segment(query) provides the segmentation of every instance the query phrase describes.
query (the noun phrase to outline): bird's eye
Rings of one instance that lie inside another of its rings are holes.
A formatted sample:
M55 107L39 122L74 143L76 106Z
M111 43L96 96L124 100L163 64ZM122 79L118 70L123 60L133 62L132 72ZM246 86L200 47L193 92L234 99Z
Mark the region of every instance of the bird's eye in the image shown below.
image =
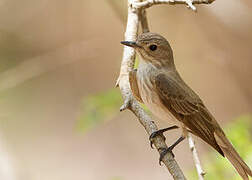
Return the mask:
M157 46L155 45L150 45L149 48L151 51L155 51L157 48Z

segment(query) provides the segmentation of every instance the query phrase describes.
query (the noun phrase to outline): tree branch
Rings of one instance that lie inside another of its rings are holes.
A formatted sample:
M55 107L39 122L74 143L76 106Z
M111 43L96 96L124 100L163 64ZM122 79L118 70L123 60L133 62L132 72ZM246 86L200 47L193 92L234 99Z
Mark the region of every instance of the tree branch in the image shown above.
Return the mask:
M194 11L196 11L196 7L192 4L209 4L213 2L215 0L146 0L142 2L137 1L133 2L132 2L131 6L135 8L148 8L154 5L161 4L168 4L172 5L179 4L185 4Z
M140 10L139 15L142 29L143 34L144 33L151 31L149 29L146 13L146 10L144 9L140 9L139 12Z
M122 111L128 108L137 116L140 123L142 124L149 135L158 130L157 126L155 124L150 117L140 106L132 95L130 87L128 74L133 68L135 61L135 53L134 49L130 47L124 46L123 56L121 66L120 74L116 85L119 85L124 101L124 103L120 109ZM143 31L149 31L146 17L145 12L135 8L131 6L132 2L131 0L128 0L129 5L128 10L128 14L127 25L125 35L125 40L130 41L135 41L137 36L138 29L138 25L141 17L143 19L142 23L143 27L142 26ZM173 157L171 153L167 153L162 160L171 174L175 180L184 180L186 179L182 171ZM153 143L157 150L161 153L161 148L167 148L164 138L162 136L158 136L153 139ZM136 0L135 0L135 2L141 2ZM141 14L139 17L139 12Z

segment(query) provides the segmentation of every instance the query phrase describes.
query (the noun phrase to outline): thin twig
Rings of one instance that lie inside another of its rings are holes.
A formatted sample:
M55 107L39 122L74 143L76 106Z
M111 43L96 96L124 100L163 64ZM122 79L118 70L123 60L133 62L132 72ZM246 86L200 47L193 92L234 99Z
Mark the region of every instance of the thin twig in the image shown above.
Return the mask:
M139 15L142 29L142 32L145 33L150 31L149 28L147 19L146 10L144 9L140 9L140 11Z
M131 5L136 8L148 8L154 5L161 4L168 4L172 5L179 4L185 4L191 9L194 11L196 11L196 7L192 4L209 4L213 2L215 0L146 0L142 2L136 2L138 1L132 2L132 4Z
M199 158L195 145L195 143L190 133L188 133L188 137L189 145L191 151L193 155L193 158L196 168L199 180L204 180L204 177L205 173L203 169L202 168Z

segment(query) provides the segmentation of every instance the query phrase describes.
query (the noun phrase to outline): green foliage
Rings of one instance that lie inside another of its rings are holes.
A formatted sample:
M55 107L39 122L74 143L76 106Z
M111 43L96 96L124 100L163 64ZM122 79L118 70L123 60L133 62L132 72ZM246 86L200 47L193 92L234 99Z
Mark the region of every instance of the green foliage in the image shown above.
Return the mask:
M93 128L100 123L104 122L106 120L110 119L114 116L119 112L119 109L122 104L122 100L121 95L118 89L113 88L104 92L102 92L90 95L84 98L81 108L81 114L78 121L77 125L77 129L82 132L84 132L92 128ZM139 59L136 57L134 68L137 68L139 63ZM142 104L143 109L146 111L150 114L150 112L144 104Z
M247 163L251 168L252 162L252 139L251 135L252 125L252 117L250 116L241 116L227 126L224 130L228 138L232 143L235 148L241 156ZM241 179L234 168L232 166L226 158L225 160L222 156L215 152L211 152L207 157L203 158L203 168L207 173L205 176L205 180L220 180L224 179L233 180L239 180ZM192 171L194 172L190 172L190 178L188 179L197 179L196 169Z
M82 132L84 132L95 127L96 126L105 121L113 118L119 111L119 109L122 104L122 100L121 95L118 89L113 88L104 92L102 92L90 95L84 98L81 108L81 113L77 123L77 129ZM146 112L150 114L150 112L144 104L141 105Z
M82 112L78 121L77 127L78 129L79 130L83 132L88 130L94 127L98 124L103 122L106 120L110 119L114 116L115 116L117 112L119 112L120 105L122 104L122 99L120 93L118 89L113 88L113 89L103 92L95 94L85 97L82 103Z

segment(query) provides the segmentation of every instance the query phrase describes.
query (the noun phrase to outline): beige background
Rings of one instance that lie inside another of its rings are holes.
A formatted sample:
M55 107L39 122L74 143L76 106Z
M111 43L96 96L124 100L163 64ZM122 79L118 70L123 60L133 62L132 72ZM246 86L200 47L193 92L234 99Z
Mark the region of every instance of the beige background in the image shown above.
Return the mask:
M124 180L129 179L165 179L169 176L165 168L158 165L158 153L150 148L147 135L134 116L128 112L121 113L111 120L97 127L85 134L76 131L76 123L81 111L81 103L84 97L92 93L104 91L113 87L118 76L122 51L122 47L119 42L123 40L125 27L126 1L97 1L77 0L73 1L63 0L0 0L0 101L0 179L7 180L84 180L108 180L119 177ZM202 98L205 103L222 125L244 114L251 113L252 101L251 69L252 25L252 3L248 0L218 0L211 5L204 5L198 6L198 13L194 13L182 5L171 6L167 5L157 6L148 9L149 23L152 31L164 35L170 42L174 50L176 67L185 80ZM190 170L192 166L192 158L186 141L175 149L176 158L184 171ZM210 149L206 144L196 141L200 156L204 156ZM167 133L169 144L179 135L177 133ZM166 127L166 122L160 122L159 127Z

